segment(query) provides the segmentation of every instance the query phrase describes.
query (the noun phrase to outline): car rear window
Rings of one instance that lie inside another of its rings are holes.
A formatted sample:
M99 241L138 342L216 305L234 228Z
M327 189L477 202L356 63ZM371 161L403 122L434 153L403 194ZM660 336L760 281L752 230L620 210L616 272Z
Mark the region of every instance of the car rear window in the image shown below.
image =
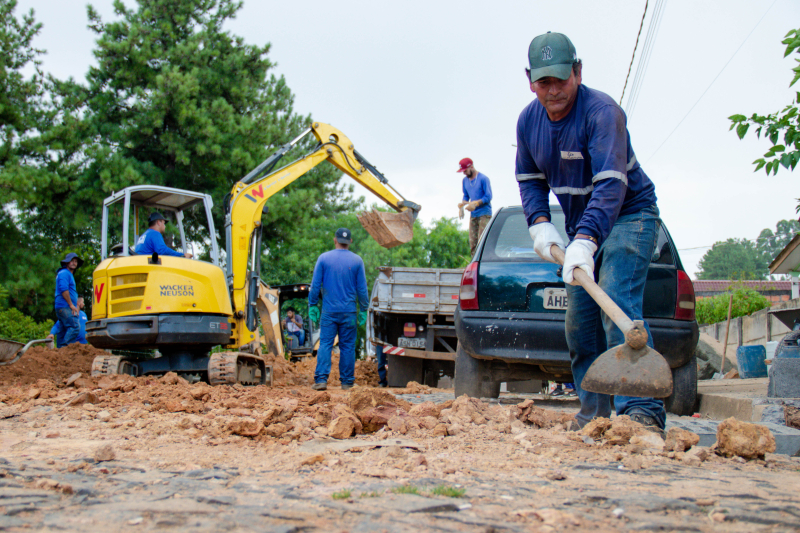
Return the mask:
M675 265L674 257L668 236L662 224L659 222L658 229L658 235L656 244L651 261L652 264L669 265Z
M539 262L544 261L533 251L533 243L529 233L527 221L522 211L506 213L501 213L491 227L491 232L488 236L481 260L486 261L528 261ZM565 223L563 212L551 210L551 220L561 235L564 242L568 242L568 238L564 229Z
M544 261L534 251L528 228L527 221L522 211L513 211L499 214L497 220L492 224L481 259L483 261L523 261L540 262ZM662 265L676 265L669 238L663 226L659 223L657 242L652 256L651 263ZM569 242L565 229L564 213L551 207L551 220L559 232L565 243Z

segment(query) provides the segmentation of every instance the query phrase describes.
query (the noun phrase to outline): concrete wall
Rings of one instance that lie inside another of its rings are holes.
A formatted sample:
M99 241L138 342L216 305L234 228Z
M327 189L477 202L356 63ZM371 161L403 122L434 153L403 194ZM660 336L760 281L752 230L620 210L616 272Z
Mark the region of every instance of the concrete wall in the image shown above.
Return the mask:
M794 299L774 305L769 309L765 309L748 316L731 319L728 337L728 353L735 353L737 346L758 344L765 345L769 341L779 341L790 329L779 320L767 312L771 310L796 308L800 306L800 299ZM700 331L714 337L721 343L725 343L726 321L701 327Z

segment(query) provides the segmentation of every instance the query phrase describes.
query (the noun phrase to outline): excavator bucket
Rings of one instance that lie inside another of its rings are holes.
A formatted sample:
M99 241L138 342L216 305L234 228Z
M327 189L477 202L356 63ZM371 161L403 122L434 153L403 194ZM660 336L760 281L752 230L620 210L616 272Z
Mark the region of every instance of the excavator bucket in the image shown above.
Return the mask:
M385 248L392 248L410 241L413 237L413 225L414 219L412 211L410 209L400 213L380 212L374 210L371 212L365 212L358 216L358 220L364 228L376 242Z

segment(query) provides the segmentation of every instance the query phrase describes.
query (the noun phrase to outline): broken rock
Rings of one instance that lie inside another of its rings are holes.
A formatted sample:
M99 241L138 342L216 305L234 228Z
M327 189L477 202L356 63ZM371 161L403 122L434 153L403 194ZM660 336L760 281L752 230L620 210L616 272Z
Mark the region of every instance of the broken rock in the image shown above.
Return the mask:
M114 448L110 444L106 444L101 446L95 450L93 455L94 459L98 462L112 461L116 458L116 454Z
M766 453L773 453L776 448L776 441L770 430L765 426L739 421L732 417L719 424L717 431L716 453L729 457L738 456L746 459L763 458Z
M352 436L355 430L355 424L351 416L339 416L331 422L328 428L328 436L338 439L346 439Z
M696 445L699 441L699 436L691 431L676 427L673 427L668 430L666 437L666 450L669 451L683 452Z

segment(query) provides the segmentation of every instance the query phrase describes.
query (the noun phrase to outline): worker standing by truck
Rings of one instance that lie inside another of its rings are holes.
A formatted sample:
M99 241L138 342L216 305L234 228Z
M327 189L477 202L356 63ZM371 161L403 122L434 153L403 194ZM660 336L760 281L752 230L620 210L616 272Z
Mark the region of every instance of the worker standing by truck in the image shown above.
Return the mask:
M460 212L460 218L463 218L463 209L471 212L469 227L470 254L474 255L478 242L490 219L492 214L491 202L492 192L489 178L475 169L473 162L470 158L462 158L459 163L459 172L463 173L462 188L463 196L462 201L458 205Z
M591 364L605 349L624 344L623 333L601 310L588 293L574 282L573 271L579 268L595 279L595 258L600 266L596 272L599 285L630 319L641 321L645 282L657 235L659 218L654 185L642 169L633 152L624 112L610 96L581 84L582 64L571 41L564 34L549 33L533 38L529 48L528 84L537 97L521 112L517 127L516 177L535 252L546 261L556 262L549 251L554 244L564 249L564 243L550 220L548 196L552 190L564 210L566 231L571 240L566 248L563 272L569 302L566 314L566 334L574 380L581 403L581 410L575 417L581 428L593 418L610 416L610 396L582 390L581 382ZM614 396L617 415L625 414L653 431L663 433L666 415L663 403L660 399ZM600 319L605 331L605 342L596 332ZM652 337L648 329L648 345L652 348Z
M349 249L352 242L352 234L348 228L339 228L335 233L333 250L323 253L316 262L311 286L309 293L309 316L312 321L320 323L320 344L318 348L313 390L326 390L331 367L331 353L337 334L340 353L339 370L342 389L351 389L354 383L355 361L355 349L357 326L366 322L368 302L368 294L363 260ZM322 295L322 312L316 307ZM355 309L358 301L359 310Z
M75 253L68 253L61 262L61 268L57 271L54 305L56 316L64 331L62 345L67 345L76 342L79 335L80 327L78 319L80 310L77 306L78 298L74 274L83 262Z

